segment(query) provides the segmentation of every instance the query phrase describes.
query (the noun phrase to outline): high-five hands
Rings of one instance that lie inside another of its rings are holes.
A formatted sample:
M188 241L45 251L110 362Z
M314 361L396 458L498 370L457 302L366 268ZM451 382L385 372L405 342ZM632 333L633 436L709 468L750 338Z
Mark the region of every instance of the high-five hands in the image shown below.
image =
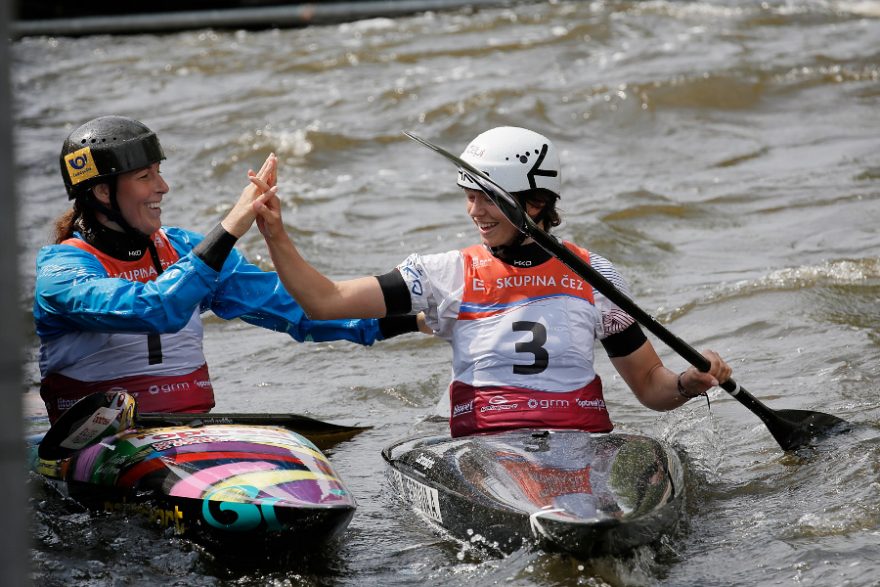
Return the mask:
M265 184L258 179L253 179L262 190L262 194L254 200L253 207L258 228L267 241L284 233L284 229L281 211L281 202L277 195L277 190L269 189L267 184Z
M256 217L255 202L261 197L270 194L274 196L277 191L277 156L272 152L266 159L259 171L255 173L252 169L248 171L249 184L243 190L239 199L221 223L224 229L237 238L243 236L251 227Z

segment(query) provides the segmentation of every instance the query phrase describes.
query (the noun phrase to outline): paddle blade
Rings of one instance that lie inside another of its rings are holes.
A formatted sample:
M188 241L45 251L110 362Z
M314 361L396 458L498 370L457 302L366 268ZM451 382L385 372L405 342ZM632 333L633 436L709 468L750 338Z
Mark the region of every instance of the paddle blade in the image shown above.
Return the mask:
M773 411L776 417L768 426L771 433L782 448L787 451L808 447L815 441L829 436L846 432L851 429L851 425L845 420L825 413L803 410L782 409Z
M243 413L140 413L137 418L137 426L142 427L175 426L198 426L212 424L224 424L278 426L286 428L305 437L322 450L326 450L371 428L371 426L352 426L327 422L299 414Z

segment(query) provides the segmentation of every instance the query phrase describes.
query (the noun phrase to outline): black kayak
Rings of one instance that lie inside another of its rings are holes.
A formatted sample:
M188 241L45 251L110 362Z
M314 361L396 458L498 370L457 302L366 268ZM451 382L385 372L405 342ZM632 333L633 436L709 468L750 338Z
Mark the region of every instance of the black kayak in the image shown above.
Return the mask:
M394 490L406 503L457 538L478 544L503 554L532 543L545 550L563 552L583 558L607 554L621 554L639 546L651 543L675 529L683 502L684 484L680 459L671 448L653 438L628 434L595 434L573 430L526 429L452 439L448 436L423 436L394 443L382 451Z

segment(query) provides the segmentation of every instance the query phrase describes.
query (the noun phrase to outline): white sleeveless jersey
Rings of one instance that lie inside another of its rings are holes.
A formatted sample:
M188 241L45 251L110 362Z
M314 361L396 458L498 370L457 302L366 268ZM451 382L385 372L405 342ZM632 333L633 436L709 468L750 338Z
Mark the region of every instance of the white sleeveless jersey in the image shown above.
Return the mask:
M431 255L411 255L398 267L410 290L413 314L424 310L427 323L438 335L453 344L453 380L476 387L507 386L551 392L568 392L585 386L595 378L593 363L595 342L630 327L634 320L555 258L534 267L512 267L495 258L481 245L463 250ZM567 246L628 295L626 283L606 259L566 242Z
M42 373L55 373L84 382L101 381L136 375L176 376L190 373L207 363L203 352L203 327L198 306L185 327L178 332L159 335L162 353L161 363L150 364L150 353L148 347L148 336L144 333L112 333L85 331L66 333L52 340L44 341L40 349L40 365Z

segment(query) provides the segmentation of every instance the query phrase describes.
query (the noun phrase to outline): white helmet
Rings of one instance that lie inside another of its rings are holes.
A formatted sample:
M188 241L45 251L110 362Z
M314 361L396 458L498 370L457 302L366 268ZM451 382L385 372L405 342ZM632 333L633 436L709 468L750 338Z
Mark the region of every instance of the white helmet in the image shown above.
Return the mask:
M497 127L481 134L473 139L461 155L461 159L487 174L492 180L509 192L513 193L536 189L547 189L558 197L561 193L561 174L559 157L556 149L551 141L543 135L527 129L515 127ZM458 185L465 188L480 190L479 185L472 180L466 172L459 170Z

